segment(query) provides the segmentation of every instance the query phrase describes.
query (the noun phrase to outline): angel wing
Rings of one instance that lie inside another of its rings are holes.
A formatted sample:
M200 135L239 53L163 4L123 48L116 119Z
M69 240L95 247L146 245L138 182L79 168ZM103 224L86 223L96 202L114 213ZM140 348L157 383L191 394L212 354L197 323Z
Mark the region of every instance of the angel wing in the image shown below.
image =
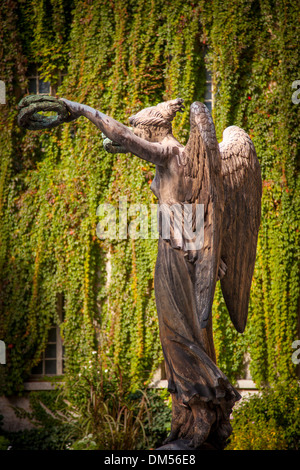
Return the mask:
M259 164L253 143L245 131L235 126L228 127L223 134L223 140L219 146L216 138L214 125L210 113L204 104L196 102L191 106L190 117L191 132L188 142L184 150L183 159L186 188L186 202L204 205L204 247L196 253L192 253L192 260L195 265L195 296L197 316L201 327L205 328L210 318L216 283L219 277L224 298L231 319L237 331L244 332L247 319L249 299L256 254L257 239L260 222L262 185Z
M223 179L225 202L225 206L223 222L223 236L221 252L221 259L225 264L226 274L220 279L223 296L231 319L238 332L243 332L247 321L249 298L256 256L257 240L260 223L261 211L262 182L260 168L253 143L247 133L237 126L230 126L223 133L223 141L219 144L221 159L221 170Z
M205 328L210 318L220 262L221 248L221 234L224 205L224 195L221 168L221 157L213 123L210 113L203 103L196 102L191 105L190 112L190 136L183 153L183 161L186 192L185 199L187 203L204 204L204 241L202 249L188 255L190 261L194 262L195 268L195 280L194 284L196 308L197 315L201 328Z

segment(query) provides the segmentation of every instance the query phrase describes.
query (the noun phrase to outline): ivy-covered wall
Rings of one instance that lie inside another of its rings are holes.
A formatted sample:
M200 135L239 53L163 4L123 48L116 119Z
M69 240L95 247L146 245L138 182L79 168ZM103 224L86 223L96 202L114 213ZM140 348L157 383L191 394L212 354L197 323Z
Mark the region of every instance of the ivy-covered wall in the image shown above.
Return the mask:
M235 124L244 128L254 141L261 164L263 180L263 210L248 326L244 335L238 335L231 325L219 289L214 304L214 324L218 363L232 381L241 372L245 351L251 354L251 372L257 383L295 374L295 365L291 362L292 343L297 337L297 316L299 308L299 159L299 107L292 102L292 82L298 78L299 63L296 39L299 31L296 1L263 1L197 2L178 0L114 0L31 0L26 2L7 0L0 5L0 46L1 50L0 77L6 84L7 105L1 105L0 246L1 283L0 288L0 336L7 344L7 365L1 369L5 394L21 390L23 382L40 359L52 322L60 322L57 313L57 295L64 294L64 318L61 324L66 360L65 380L71 391L87 369L96 374L100 362L105 369L118 366L135 386L147 382L162 359L154 297L153 280L157 241L152 239L99 240L96 235L97 207L106 201L118 207L119 197L127 197L128 203L141 203L149 206L157 201L149 189L154 173L154 166L131 155L110 155L103 150L101 133L84 118L52 131L23 131L16 125L17 103L28 91L28 77L30 66L37 63L41 78L49 80L59 96L84 103L101 110L126 124L129 116L144 107L179 96L185 99L186 110L174 123L174 134L185 143L189 133L189 106L194 100L203 101L205 90L205 68L212 70L215 93L214 119L220 141L225 127ZM110 283L107 279L107 262L111 265Z
M239 367L242 351L248 351L252 357L251 372L255 382L274 382L280 377L285 379L295 373L295 364L291 361L292 344L297 338L297 315L299 318L299 222L300 218L299 193L299 106L292 101L293 82L299 79L299 55L296 38L299 33L298 6L295 1L236 1L223 3L216 0L204 6L202 19L210 42L210 62L216 81L216 106L214 115L217 133L220 138L225 127L234 124L246 129L254 143L261 165L263 183L262 218L258 247L256 268L252 291L249 322L245 335L235 335L229 325L221 297L216 305L216 315L220 318L216 325L216 337L219 344L219 361L228 372Z

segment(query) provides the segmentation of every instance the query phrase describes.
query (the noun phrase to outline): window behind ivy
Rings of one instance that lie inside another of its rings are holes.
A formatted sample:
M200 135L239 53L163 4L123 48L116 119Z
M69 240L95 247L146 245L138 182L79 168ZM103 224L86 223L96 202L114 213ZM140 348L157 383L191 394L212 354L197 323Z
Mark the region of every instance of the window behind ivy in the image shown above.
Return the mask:
M40 77L36 66L32 66L34 67L29 68L29 73L28 90L29 94L52 94L52 90L50 82L45 81L42 79Z
M31 372L32 377L45 376L58 375L62 375L64 372L64 348L62 338L61 338L59 325L54 325L49 329L48 340L47 345L44 352L43 352L41 360L38 365L33 368ZM58 296L57 302L58 316L60 321L64 320L63 319L63 297L60 293Z

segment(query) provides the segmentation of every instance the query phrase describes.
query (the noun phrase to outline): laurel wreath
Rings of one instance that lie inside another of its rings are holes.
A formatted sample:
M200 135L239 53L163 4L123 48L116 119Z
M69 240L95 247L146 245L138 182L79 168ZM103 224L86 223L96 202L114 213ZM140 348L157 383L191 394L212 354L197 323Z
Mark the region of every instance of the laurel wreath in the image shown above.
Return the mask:
M18 118L18 125L26 129L36 130L55 127L64 122L68 122L70 118L70 114L64 102L52 96L44 95L29 95L21 100L18 106L19 111ZM42 112L56 112L56 116L47 116L40 114Z

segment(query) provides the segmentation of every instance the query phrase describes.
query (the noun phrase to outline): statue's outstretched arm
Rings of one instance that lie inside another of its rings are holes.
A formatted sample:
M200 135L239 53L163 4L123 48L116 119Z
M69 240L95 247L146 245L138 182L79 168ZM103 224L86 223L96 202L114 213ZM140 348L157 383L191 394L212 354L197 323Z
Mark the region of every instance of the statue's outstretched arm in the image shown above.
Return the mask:
M166 149L161 144L149 142L137 136L127 127L109 116L86 105L70 101L63 98L59 101L63 101L66 105L69 112L75 119L81 116L88 118L92 122L111 140L117 143L131 153L143 159L159 165L163 165L168 155Z
M63 98L57 99L51 96L36 95L31 95L24 98L19 105L19 113L18 120L20 126L33 130L54 127L64 122L69 122L83 116L87 118L97 126L108 139L120 145L122 149L122 153L129 152L143 159L158 165L164 165L170 151L165 147L158 143L149 142L135 135L129 128L105 114L98 111L89 106L67 100ZM38 113L47 111L54 111L59 114L54 118L48 118Z

